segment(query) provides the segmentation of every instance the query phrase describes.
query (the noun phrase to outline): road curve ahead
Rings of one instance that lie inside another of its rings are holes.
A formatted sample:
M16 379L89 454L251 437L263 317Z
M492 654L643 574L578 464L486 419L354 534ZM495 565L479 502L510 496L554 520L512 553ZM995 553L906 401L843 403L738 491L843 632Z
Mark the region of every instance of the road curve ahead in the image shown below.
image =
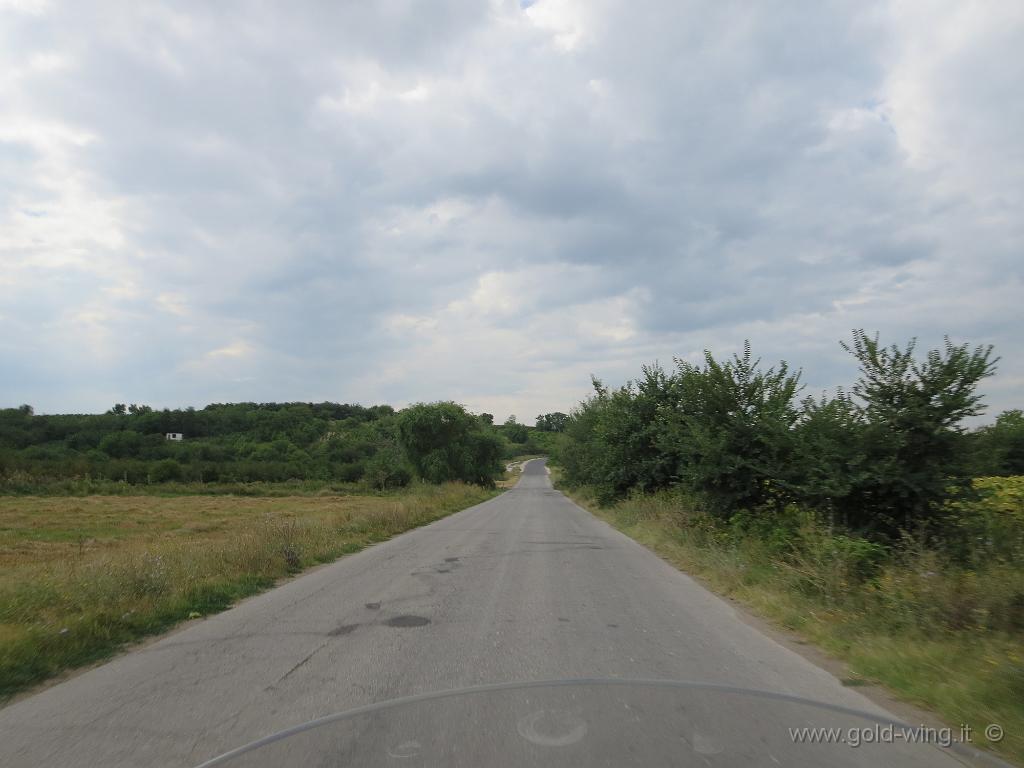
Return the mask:
M742 621L728 604L552 489L543 460L529 462L517 487L496 498L333 563L0 710L0 766L192 766L254 739L325 715L399 697L490 683L572 678L634 678L697 681L778 692L884 714L864 697ZM569 764L776 765L821 764L821 753L780 737L782 729L809 724L779 702L688 694L686 702L594 688L559 691L556 703L529 709L544 697L494 698L447 712L442 704L405 711L402 728L421 729L426 718L437 742L464 742L451 764L480 764L490 741L501 746L484 764L547 764L545 754ZM298 764L433 764L417 751L432 747L422 735L405 739L380 717L358 726L357 746L344 746L341 762L307 756ZM936 750L917 763L895 748L880 753L841 746L827 762L832 765L943 764ZM662 741L649 755L622 734L628 723L643 722L645 742ZM540 753L515 753L516 738ZM570 753L572 740L592 751ZM381 747L381 728L392 742Z

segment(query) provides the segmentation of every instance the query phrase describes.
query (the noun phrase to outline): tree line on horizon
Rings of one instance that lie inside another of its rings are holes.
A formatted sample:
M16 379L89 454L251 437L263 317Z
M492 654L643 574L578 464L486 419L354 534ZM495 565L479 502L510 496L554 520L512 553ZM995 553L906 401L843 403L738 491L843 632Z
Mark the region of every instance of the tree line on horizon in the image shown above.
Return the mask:
M0 490L29 492L41 483L85 478L135 484L175 482L232 483L302 481L360 483L380 489L403 486L415 480L440 483L451 479L488 485L502 472L504 457L540 451L538 430L518 424L514 417L498 426L489 414L474 415L455 402L420 403L398 411L387 405L369 406L326 402L211 404L201 409L154 409L145 405L117 403L104 414L39 415L29 406L0 409ZM166 439L166 433L182 433L186 438L179 442Z

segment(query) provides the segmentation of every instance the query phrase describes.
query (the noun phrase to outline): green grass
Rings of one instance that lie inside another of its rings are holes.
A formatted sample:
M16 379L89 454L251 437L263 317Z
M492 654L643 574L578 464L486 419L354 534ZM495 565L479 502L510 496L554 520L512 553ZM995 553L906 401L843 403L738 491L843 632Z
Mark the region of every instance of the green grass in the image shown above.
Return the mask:
M847 540L810 523L786 540L774 543L759 536L726 532L712 524L677 495L638 496L604 508L587 489L564 489L580 504L681 569L699 577L716 592L734 598L755 613L813 643L848 664L854 676L883 685L903 699L933 710L951 725L970 724L978 736L974 745L990 748L1011 759L1024 761L1024 624L1019 624L1024 606L1024 571L1020 561L993 557L990 563L956 568L937 553L911 547L908 551L877 560L867 574L861 572L865 555ZM984 502L983 513L1018 515L1022 482L981 481L1001 488ZM1000 723L1006 735L1000 744L987 744L982 733L988 723Z
M37 478L24 475L0 477L0 496L86 496L103 495L126 496L199 496L222 495L263 497L276 496L371 494L377 491L367 483L320 480L292 480L276 482L196 482L176 481L135 484L112 480L85 477L67 478Z
M492 497L497 492L455 482L439 486L416 485L396 495L304 496L254 498L222 496L107 496L76 498L0 497L0 698L22 691L64 670L105 658L128 643L164 630L185 619L217 612L311 565L327 562Z

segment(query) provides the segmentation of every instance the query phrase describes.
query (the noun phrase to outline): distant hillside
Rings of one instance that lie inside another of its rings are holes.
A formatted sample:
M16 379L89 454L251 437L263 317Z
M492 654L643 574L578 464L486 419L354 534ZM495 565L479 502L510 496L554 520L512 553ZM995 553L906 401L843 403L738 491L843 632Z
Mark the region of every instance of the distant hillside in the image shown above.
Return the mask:
M0 486L7 491L30 490L41 482L86 478L136 484L175 482L279 482L292 480L357 483L384 488L406 484L416 477L431 480L459 479L486 483L500 468L500 458L544 451L554 435L548 417L560 427L557 414L540 417L540 430L510 421L498 426L488 414L474 415L454 403L421 404L399 412L387 405L292 403L211 404L201 409L155 410L146 406L117 404L104 414L35 415L30 406L0 410Z

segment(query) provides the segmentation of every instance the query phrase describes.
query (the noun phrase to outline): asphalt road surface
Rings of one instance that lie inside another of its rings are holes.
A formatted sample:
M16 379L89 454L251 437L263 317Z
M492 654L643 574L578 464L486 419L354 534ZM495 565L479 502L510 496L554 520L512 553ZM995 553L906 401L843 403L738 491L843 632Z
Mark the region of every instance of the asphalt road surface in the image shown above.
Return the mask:
M542 460L530 462L515 490L324 567L0 710L0 766L194 766L245 743L325 715L401 697L493 683L580 678L682 680L777 692L885 715L865 697L741 620L728 604L552 489ZM414 703L336 723L269 746L261 763L251 755L230 765L731 765L943 765L948 760L934 748L822 746L795 744L786 729L808 725L865 725L835 711L814 714L788 701L699 689L665 690L647 686L577 686L481 692L460 697Z

